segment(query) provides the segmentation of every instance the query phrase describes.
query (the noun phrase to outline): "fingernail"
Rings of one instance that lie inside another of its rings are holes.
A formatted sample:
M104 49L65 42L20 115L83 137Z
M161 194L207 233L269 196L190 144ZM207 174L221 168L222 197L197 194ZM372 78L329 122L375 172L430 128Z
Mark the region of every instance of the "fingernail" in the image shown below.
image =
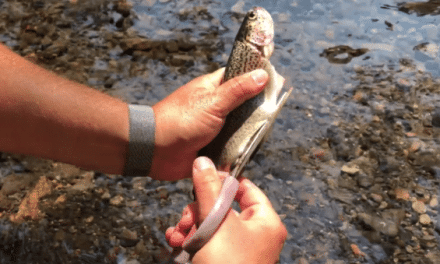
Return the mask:
M261 70L257 70L253 72L252 72L251 76L257 85L262 85L266 82L267 76L266 78L267 73L263 70L259 69Z
M194 167L197 171L202 171L209 168L213 168L215 167L213 163L209 158L205 157L200 157L195 160Z

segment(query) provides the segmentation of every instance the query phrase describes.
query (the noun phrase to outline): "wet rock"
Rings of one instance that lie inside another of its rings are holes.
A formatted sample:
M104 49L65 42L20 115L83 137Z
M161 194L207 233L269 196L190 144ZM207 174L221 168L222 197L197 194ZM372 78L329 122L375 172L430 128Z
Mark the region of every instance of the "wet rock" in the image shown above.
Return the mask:
M130 15L130 10L132 9L132 5L131 3L124 0L115 2L117 4L114 6L114 10L119 13L123 16L126 17Z
M358 246L355 244L351 244L350 247L354 256L357 258L363 257L362 258L366 257L366 254L360 250Z
M111 197L111 196L108 190L107 190L105 191L104 191L101 197L101 199L105 200L109 200Z
M62 241L65 240L66 235L65 234L64 230L61 229L59 230L55 233L54 239L58 241Z
M358 171L360 171L358 166L354 165L350 166L344 165L343 167L342 165L341 171L346 173L350 175L354 175L355 174L360 172Z
M366 213L359 213L358 216L364 223L370 226L375 230L380 232L386 235L392 236L396 236L398 234L400 222L404 219L405 215L405 211L398 209L390 209L382 212L380 216L371 215Z
M114 84L116 81L112 78L107 78L104 83L104 87L108 89L112 88Z
M302 257L298 259L295 263L300 264L309 264L309 263L306 258Z
M31 186L37 181L39 177L35 175L27 174L22 174L20 175L14 174L8 176L4 179L2 188L1 189L1 193L5 196L7 196L13 194L30 187Z
M124 198L123 196L118 194L119 195L117 195L110 199L109 203L114 206L122 206L123 204Z
M163 43L160 41L155 41L147 39L140 37L134 37L136 38L131 38L124 40L123 39L120 43L120 47L125 51L132 51L136 50L143 51L148 51L154 48L158 48Z
M386 157L379 160L379 168L382 172L387 173L389 173L393 171L398 171L400 164L394 157Z
M0 193L0 209L4 210L8 210L10 208L12 201L13 200L11 200L2 193Z
M429 203L430 207L431 207L433 208L438 206L438 199L436 195L433 195Z
M357 57L363 55L368 52L368 49L364 48L356 49L354 49L349 46L343 45L338 45L340 46L331 47L324 50L320 55L320 57L324 57L327 58L330 63L339 64L344 64L348 63L355 57Z
M165 60L168 56L167 52L162 48L158 49L156 49L152 50L151 54L151 58L154 59L161 60L161 61Z
M352 204L352 202L354 198L354 196L352 192L344 189L339 189L341 190L329 190L328 194L329 194L330 197L341 202L348 204Z
M425 214L421 214L423 215L420 215L419 220L420 223L424 225L429 225L431 223L431 219L430 219L429 215Z
M395 196L396 200L406 200L406 201L410 199L410 195L408 190L404 189L400 189L400 188L395 190Z
M147 183L151 181L151 178L147 177L133 177L131 182L134 189L140 190L144 189Z
M67 199L66 195L63 194L61 195L55 200L54 204L60 206L64 206L66 204L67 200Z
M42 55L45 59L50 60L54 59L62 55L67 51L68 41L63 39L59 39L61 40L58 40L51 45L42 52Z
M426 212L426 207L424 203L420 201L414 201L412 204L412 206L413 210L420 214L422 214Z
M370 196L375 202L380 203L383 201L383 197L379 194L375 193L371 193Z
M139 241L136 231L131 231L125 228L124 228L120 236L121 244L121 246L126 247L133 247L137 245Z
M43 216L39 209L39 202L40 198L44 197L52 192L52 186L51 182L47 180L46 176L42 176L37 183L32 191L24 198L19 207L19 211L15 214L11 215L10 219L12 222L19 223L23 222L27 218L31 218L29 219L36 220L41 219Z
M158 192L158 197L161 199L167 199L169 195L169 193L167 187L161 186L156 189L157 194Z
M388 207L388 203L384 201L382 201L379 206L378 209L382 210Z
M92 172L86 172L82 178L83 179L79 179L79 180L73 187L72 185L72 190L77 191L85 191L91 189L95 187L95 185L93 181L94 177L94 173Z
M194 61L194 58L190 56L186 55L174 54L176 55L173 55L170 61L171 65L178 67L183 66L186 64L190 63Z
M33 157L31 156L25 156L21 162L21 163L25 168L26 170L34 172L45 172L51 168L52 167L52 163L51 161Z
M93 241L91 241L89 236L85 234L77 233L77 234L73 236L74 247L77 249L85 250L90 249L93 245Z
M188 40L180 39L179 41L178 39L178 44L179 50L187 52L188 51L195 49L196 45L196 44L189 41Z
M169 41L165 43L165 49L170 53L174 53L178 51L179 49L179 47L177 41Z
M364 188L368 188L374 184L374 177L369 176L363 173L362 173L357 176L357 182L359 186Z
M55 178L64 179L70 182L74 178L76 178L79 174L80 176L81 170L77 167L69 164L59 163L53 163L52 165L52 169L51 173Z
M181 180L176 183L176 188L181 191L185 193L190 193L192 191L193 187L192 188L192 183L186 180Z

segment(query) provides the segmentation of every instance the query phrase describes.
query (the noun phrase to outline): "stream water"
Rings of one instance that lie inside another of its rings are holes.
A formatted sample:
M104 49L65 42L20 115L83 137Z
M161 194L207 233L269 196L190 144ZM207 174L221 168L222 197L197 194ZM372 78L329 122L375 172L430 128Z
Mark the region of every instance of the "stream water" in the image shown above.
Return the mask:
M35 10L48 14L63 14L58 22L41 19L34 23L25 14L33 14L30 4L0 1L0 40L17 52L58 73L132 103L152 105L195 77L208 73L226 64L234 39L245 13L254 5L262 6L271 13L275 24L275 50L270 62L286 80L286 87L294 86L294 91L277 119L272 135L249 164L243 174L265 191L289 232L279 263L440 263L439 239L440 223L437 198L440 178L440 92L439 24L440 1L423 2L335 0L247 1L132 0L128 1L101 1L97 4L69 1L45 3L32 0ZM190 202L191 182L187 180L171 183L154 181L149 178L126 179L119 176L95 173L91 186L113 197L126 197L120 205L88 187L80 194L70 194L67 204L86 212L75 216L77 221L69 222L67 212L58 215L48 209L48 222L17 226L17 230L49 230L46 239L60 251L49 260L62 260L66 263L161 263L170 248L165 244L164 229L176 223L183 207ZM3 184L10 175L36 174L40 171L28 166L25 158L3 154L0 169ZM47 32L40 36L36 28L38 42L26 39L25 25L32 23L54 25L58 36L52 38L52 42L44 43ZM11 251L10 241L21 241L24 233L14 231L15 240L9 235L3 237L2 263L15 263L7 256ZM87 177L67 167L44 169L56 175ZM29 255L24 242L13 242L18 244L14 251L23 260ZM138 234L137 244L127 243L126 229ZM96 215L93 226L78 223L91 215ZM149 48L139 48L136 42L149 40ZM85 204L92 202L99 208L89 212ZM8 219L3 219L2 230L10 230ZM93 241L83 248L75 241ZM59 230L72 234L60 237ZM99 214L108 215L107 219L99 218ZM82 232L69 230L71 226Z

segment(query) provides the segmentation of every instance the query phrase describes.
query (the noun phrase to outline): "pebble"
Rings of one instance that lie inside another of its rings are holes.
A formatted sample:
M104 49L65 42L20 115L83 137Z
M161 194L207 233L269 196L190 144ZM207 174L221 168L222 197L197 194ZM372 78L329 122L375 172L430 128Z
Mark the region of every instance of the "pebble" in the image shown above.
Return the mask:
M309 264L309 263L306 258L302 257L298 259L297 264Z
M330 158L330 152L328 150L312 148L311 151L311 158L316 159L322 161L328 161Z
M409 190L403 189L396 189L395 191L395 195L397 200L403 200L408 201L410 199L410 195L408 191Z
M117 195L114 197L110 199L109 203L114 206L121 206L123 201L124 201L124 200L123 196L118 194L119 195Z
M408 150L410 151L408 152L417 152L422 147L422 143L420 141L417 141L413 142L410 146Z
M124 228L122 232L121 237L125 239L134 240L138 239L137 232L135 231L131 231L125 228Z
M134 177L131 182L133 186L134 189L141 190L145 188L145 186L148 182L148 178L146 177Z
M271 181L273 181L275 179L273 175L272 174L268 174L264 177L267 179Z
M360 170L358 166L356 165L351 166L343 165L341 169L341 171L346 172L348 174L353 175L359 172Z
M357 245L355 244L351 244L350 246L353 253L355 257L365 257L365 253L361 251Z
M188 55L174 54L171 59L170 61L171 65L178 67L180 66L184 66L187 62L191 62L194 61L194 58Z
M432 222L431 221L430 217L426 214L422 214L421 216L420 214L419 222L424 225L428 225Z
M110 199L111 196L110 195L109 191L107 190L102 194L101 199Z
M380 194L373 193L369 195L371 196L371 197L375 202L380 203L382 202L383 198Z
M156 189L156 190L160 199L167 199L169 195L169 193L167 187L163 186L161 186Z
M381 120L380 119L377 115L374 115L372 119L372 121L376 123L380 123Z
M56 199L55 204L65 204L67 200L66 195L63 194L61 195Z
M384 201L382 201L379 207L379 209L383 209L387 208L388 205L389 204Z
M438 199L436 195L433 195L429 203L430 207L434 207L438 206Z
M406 135L406 136L410 138L417 136L417 134L412 132L408 132L404 134Z
M422 214L426 212L426 207L424 203L420 201L414 201L412 204L412 206L413 210L420 214Z

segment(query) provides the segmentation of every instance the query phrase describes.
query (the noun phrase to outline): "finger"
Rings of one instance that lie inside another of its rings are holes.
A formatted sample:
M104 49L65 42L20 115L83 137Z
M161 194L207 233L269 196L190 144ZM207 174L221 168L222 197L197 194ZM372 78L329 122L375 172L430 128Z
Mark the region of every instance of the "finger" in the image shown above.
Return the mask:
M235 199L239 204L242 211L245 211L246 209L256 205L272 208L271 202L263 192L263 191L254 184L249 180L245 178L239 179L240 183Z
M167 242L170 246L174 248L181 247L188 233L181 230L177 227L171 227L169 228L168 228L165 234Z
M196 219L198 203L191 203L185 208L182 214L182 217L179 222L176 226L180 228L178 229L185 231L189 230L192 226L196 224Z
M170 240L173 233L174 233L175 227L169 227L166 231L165 233L165 237L167 241L168 244L170 244Z
M222 182L223 182L226 177L230 176L231 175L227 172L222 171L218 171L217 174L220 178Z
M222 183L218 175L214 165L210 159L206 157L199 157L194 161L193 168L193 182L198 204L198 215L197 219L199 224L203 222L203 221L209 213L211 209L214 205L217 198L221 190Z
M225 67L221 68L212 73L205 75L206 80L211 84L206 87L213 91L218 87L219 87L223 79L225 68L223 68Z
M224 83L217 88L217 91L219 98L215 105L217 113L220 117L224 117L231 111L240 105L247 100L255 96L260 93L263 89L268 80L268 75L263 69L259 69L236 77Z

